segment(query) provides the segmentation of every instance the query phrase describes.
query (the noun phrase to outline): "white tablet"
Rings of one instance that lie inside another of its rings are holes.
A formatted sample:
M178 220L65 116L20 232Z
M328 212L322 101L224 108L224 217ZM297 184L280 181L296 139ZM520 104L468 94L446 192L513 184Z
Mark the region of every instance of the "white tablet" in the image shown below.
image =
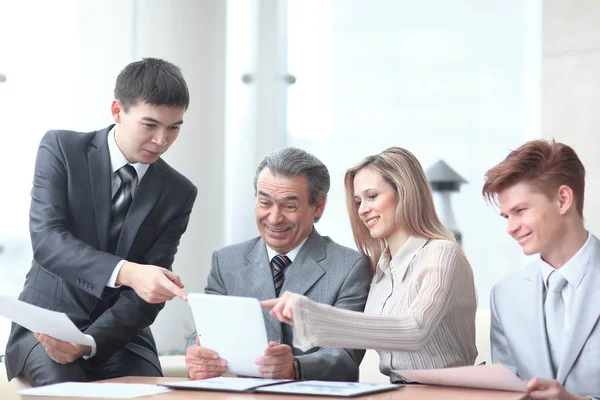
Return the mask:
M189 293L188 300L197 332L200 338L201 346L217 352L221 358L227 361L228 368L227 373L248 376L260 377L261 375L255 362L256 358L263 356L268 344L267 336L260 302L254 298L202 294L196 293Z

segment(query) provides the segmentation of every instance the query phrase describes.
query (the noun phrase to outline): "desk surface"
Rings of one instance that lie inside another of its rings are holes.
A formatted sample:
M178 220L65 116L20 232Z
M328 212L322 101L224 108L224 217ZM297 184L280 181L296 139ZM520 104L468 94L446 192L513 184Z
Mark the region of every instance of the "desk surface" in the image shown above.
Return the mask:
M354 397L350 399L371 400L426 400L430 399L459 400L483 399L496 400L518 400L525 399L526 395L522 393L494 391L421 385L408 385L394 391ZM209 399L224 400L242 400L246 399L259 400L288 400L292 399L319 400L332 400L336 397L298 396L293 396L273 394L250 394L226 392L186 390L177 390L171 392L138 398L145 400L205 400ZM17 388L9 384L0 385L0 398L4 400L28 400L32 399L47 400L56 400L73 399L62 397L20 396L16 392ZM182 378L156 378L134 377L125 377L104 381L118 383L145 383L150 384L173 381L186 380Z

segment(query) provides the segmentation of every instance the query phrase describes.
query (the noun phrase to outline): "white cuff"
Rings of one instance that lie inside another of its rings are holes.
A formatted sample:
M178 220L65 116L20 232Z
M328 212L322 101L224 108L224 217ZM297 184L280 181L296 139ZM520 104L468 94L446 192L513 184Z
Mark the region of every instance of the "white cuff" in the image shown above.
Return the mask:
M86 337L90 338L92 343L91 348L89 355L84 355L83 358L84 359L86 360L94 357L96 354L97 349L95 340L94 339L91 335L85 334Z
M117 265L113 271L106 285L107 287L114 288L118 288L122 285L116 285L116 281L119 273L126 260L121 260Z

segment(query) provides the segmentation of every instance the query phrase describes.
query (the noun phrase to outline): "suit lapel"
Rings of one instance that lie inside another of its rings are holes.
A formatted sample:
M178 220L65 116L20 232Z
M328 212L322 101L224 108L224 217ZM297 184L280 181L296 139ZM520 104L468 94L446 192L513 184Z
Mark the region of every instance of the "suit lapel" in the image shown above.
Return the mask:
M563 386L567 376L578 357L598 320L600 316L600 307L585 307L584 304L600 304L600 267L597 262L600 262L600 244L594 236L594 250L587 267L587 271L582 283L582 292L579 297L580 301L577 312L572 322L571 337L565 348L565 356L558 370L557 379Z
M139 228L142 223L154 206L161 194L164 184L162 176L162 172L161 159L150 166L137 188L135 194L133 201L129 209L125 220L117 247L116 255L127 257Z
M110 220L111 186L111 163L107 140L108 133L113 126L100 131L97 131L92 141L87 155L92 197L96 223L99 249L106 251L108 247L108 236Z
M282 289L282 293L287 291L304 295L325 273L325 270L317 263L326 258L325 243L323 239L313 227L313 231L293 262L289 267Z
M259 299L260 301L274 298L276 297L270 264L265 243L261 238L251 250L246 257L246 263L240 271L240 278L247 286L249 296ZM282 332L281 323L276 319L270 316L268 309L262 309L264 317L270 323L275 333L273 337L281 337Z
M544 286L537 262L535 267L528 269L525 273L525 278L529 286L529 290L524 290L523 294L529 297L521 302L523 312L525 317L520 319L525 322L523 326L525 329L521 332L523 338L530 338L530 344L532 348L531 354L535 354L535 360L531 360L532 363L536 362L540 368L535 368L536 371L540 371L539 376L552 377L554 374L552 364L550 357L548 341L546 332L544 310ZM519 310L514 311L519 313Z
M295 293L304 294L325 274L325 270L316 263L326 258L324 239L314 229L287 272L282 291L290 291ZM240 278L247 284L249 296L262 300L271 299L276 297L271 268L265 243L261 238L246 257L246 265L240 271ZM281 337L282 331L281 323L268 314L269 309L263 309L264 317L270 324L275 332L274 337Z

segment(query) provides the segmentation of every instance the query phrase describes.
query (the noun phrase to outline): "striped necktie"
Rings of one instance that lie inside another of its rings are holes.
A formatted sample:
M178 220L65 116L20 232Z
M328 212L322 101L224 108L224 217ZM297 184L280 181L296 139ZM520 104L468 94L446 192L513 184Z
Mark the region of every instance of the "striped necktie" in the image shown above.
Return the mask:
M120 235L127 213L132 201L132 186L137 176L136 170L129 164L127 164L116 171L121 181L121 184L111 202L111 221L109 233L109 252L115 254Z
M275 255L271 261L271 267L276 295L278 298L285 279L284 272L283 272L286 267L290 265L292 261L285 255Z

